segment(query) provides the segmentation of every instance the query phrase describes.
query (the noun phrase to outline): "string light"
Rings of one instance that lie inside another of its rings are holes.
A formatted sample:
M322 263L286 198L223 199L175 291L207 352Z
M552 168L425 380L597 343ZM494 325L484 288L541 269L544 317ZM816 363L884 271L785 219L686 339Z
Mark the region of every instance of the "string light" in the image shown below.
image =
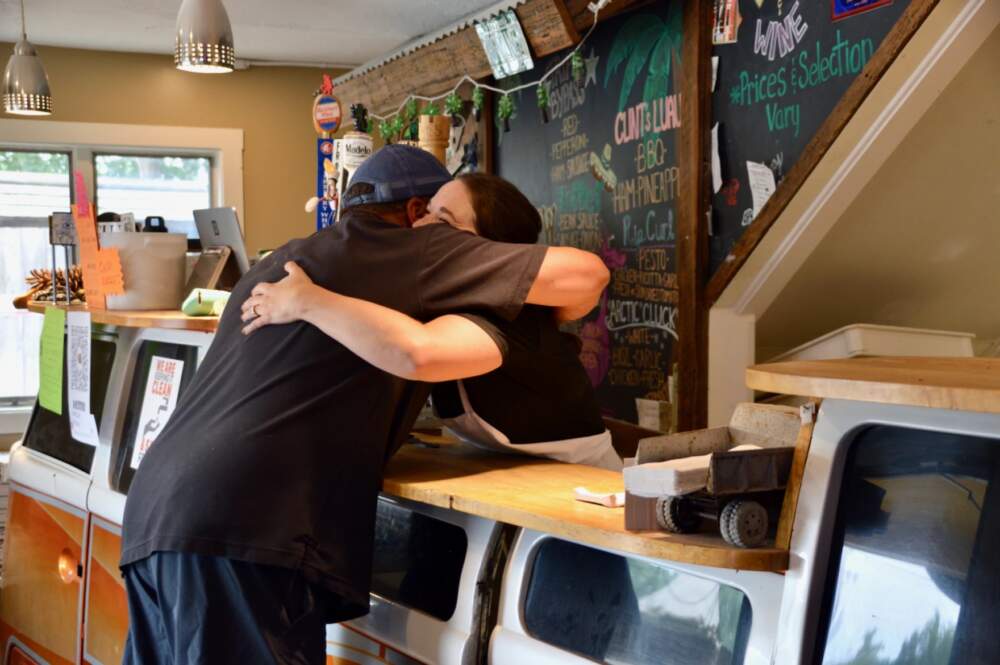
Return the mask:
M537 86L543 87L547 79L568 62L572 61L576 70L577 63L582 63L582 56L579 52L598 24L600 11L608 5L611 0L601 0L589 3L588 8L593 13L593 22L578 44L557 63L549 69L536 81L522 84L506 90L483 83L478 82L466 73L452 89L435 96L427 96L411 93L393 112L383 115L372 112L368 113L372 118L381 121L379 126L387 129L395 135L395 128L403 129L407 121L402 119L404 115L411 124L414 120L417 100L433 103L446 98L452 101L458 97L458 90L464 83L471 83L474 87L472 94L472 101L477 121L480 116L483 104L483 90L487 90L503 96L498 104L498 113L502 109L506 117L500 118L506 123L513 111L513 100L509 95ZM543 95L538 93L539 108L547 107L547 90L544 96L545 104L541 102Z

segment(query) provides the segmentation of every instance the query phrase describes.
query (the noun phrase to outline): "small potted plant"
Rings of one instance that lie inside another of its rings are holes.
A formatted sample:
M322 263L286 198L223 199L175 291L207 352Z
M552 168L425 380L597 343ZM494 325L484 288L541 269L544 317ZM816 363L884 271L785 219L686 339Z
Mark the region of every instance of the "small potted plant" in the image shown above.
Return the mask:
M441 114L440 106L430 101L421 111L419 119L419 138L418 143L420 147L435 155L444 164L450 129L450 123L448 117Z

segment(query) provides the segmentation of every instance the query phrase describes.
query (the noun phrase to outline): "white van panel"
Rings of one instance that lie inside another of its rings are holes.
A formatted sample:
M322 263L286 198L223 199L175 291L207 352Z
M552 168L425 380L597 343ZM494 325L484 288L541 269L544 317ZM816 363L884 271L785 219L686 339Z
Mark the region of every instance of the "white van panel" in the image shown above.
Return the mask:
M176 330L146 328L140 329L120 328L118 332L119 352L116 356L106 398L106 404L100 425L100 444L96 452L92 469L93 484L87 500L87 506L89 511L117 525L122 525L125 500L125 495L110 488L110 473L113 462L112 457L114 440L118 436L124 420L126 403L131 384L140 345L146 340L181 344L198 347L198 359L199 365L215 335L210 333Z
M461 665L463 653L472 633L476 599L476 583L495 523L475 516L399 499L384 496L379 500L387 501L421 514L461 527L465 532L467 539L467 548L460 580L456 608L450 620L446 622L372 594L370 614L347 623L364 636L378 640L426 663L445 665ZM339 643L345 637L332 625L327 628L328 651L332 656L331 643Z
M491 664L500 665L507 663L592 662L531 637L524 626L522 608L535 549L544 540L553 536L533 530L522 530L516 542L505 573L497 627L491 641ZM777 632L778 615L784 584L783 576L776 573L733 570L677 563L629 554L574 541L569 541L588 547L651 563L738 589L748 597L752 611L752 621L744 665L766 665L773 662L771 658ZM553 661L548 660L550 652L556 654Z
M812 660L829 559L844 464L852 440L851 433L862 426L879 424L992 438L1000 437L1000 419L998 415L842 400L825 400L821 406L804 472L790 549L790 563L783 595L774 663L808 663Z

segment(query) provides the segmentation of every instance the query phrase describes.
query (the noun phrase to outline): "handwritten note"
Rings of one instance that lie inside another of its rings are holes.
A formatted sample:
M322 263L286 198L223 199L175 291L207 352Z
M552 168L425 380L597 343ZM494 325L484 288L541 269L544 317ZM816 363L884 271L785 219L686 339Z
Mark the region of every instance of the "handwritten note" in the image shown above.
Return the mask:
M45 311L41 340L39 369L40 373L39 402L42 407L58 415L62 415L62 375L64 348L64 340L65 310L55 307L47 307Z
M124 294L124 283L120 258L117 248L104 249L100 247L93 207L89 201L85 184L81 174L75 171L76 193L76 203L71 206L79 244L81 263L88 305L91 309L106 310L106 295Z
M749 161L747 161L748 176L751 192L753 204L753 217L756 218L761 210L775 190L776 186L773 172L767 165Z

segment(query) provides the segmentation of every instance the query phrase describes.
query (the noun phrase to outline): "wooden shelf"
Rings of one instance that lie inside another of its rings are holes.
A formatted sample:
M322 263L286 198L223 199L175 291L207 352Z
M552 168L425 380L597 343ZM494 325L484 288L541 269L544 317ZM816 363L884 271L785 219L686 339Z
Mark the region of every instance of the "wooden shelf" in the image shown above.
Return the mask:
M788 568L788 551L772 547L742 549L729 546L715 533L680 535L663 532L629 532L624 529L624 509L603 507L574 500L573 490L580 485L597 492L622 492L623 484L621 474L605 470L536 458L491 454L436 438L439 449L407 444L389 461L382 491L391 495L536 530L600 547L678 562L733 569L781 572Z
M1000 413L1000 358L869 357L837 360L795 361L759 365L749 368L746 374L748 387L772 393L906 405L976 412Z
M133 327L158 328L185 330L205 332L215 332L218 325L219 317L212 316L198 317L187 316L178 310L150 310L146 311L124 310L90 310L85 306L68 306L64 304L33 302L27 307L31 312L44 313L45 308L55 306L68 311L90 311L92 323Z

